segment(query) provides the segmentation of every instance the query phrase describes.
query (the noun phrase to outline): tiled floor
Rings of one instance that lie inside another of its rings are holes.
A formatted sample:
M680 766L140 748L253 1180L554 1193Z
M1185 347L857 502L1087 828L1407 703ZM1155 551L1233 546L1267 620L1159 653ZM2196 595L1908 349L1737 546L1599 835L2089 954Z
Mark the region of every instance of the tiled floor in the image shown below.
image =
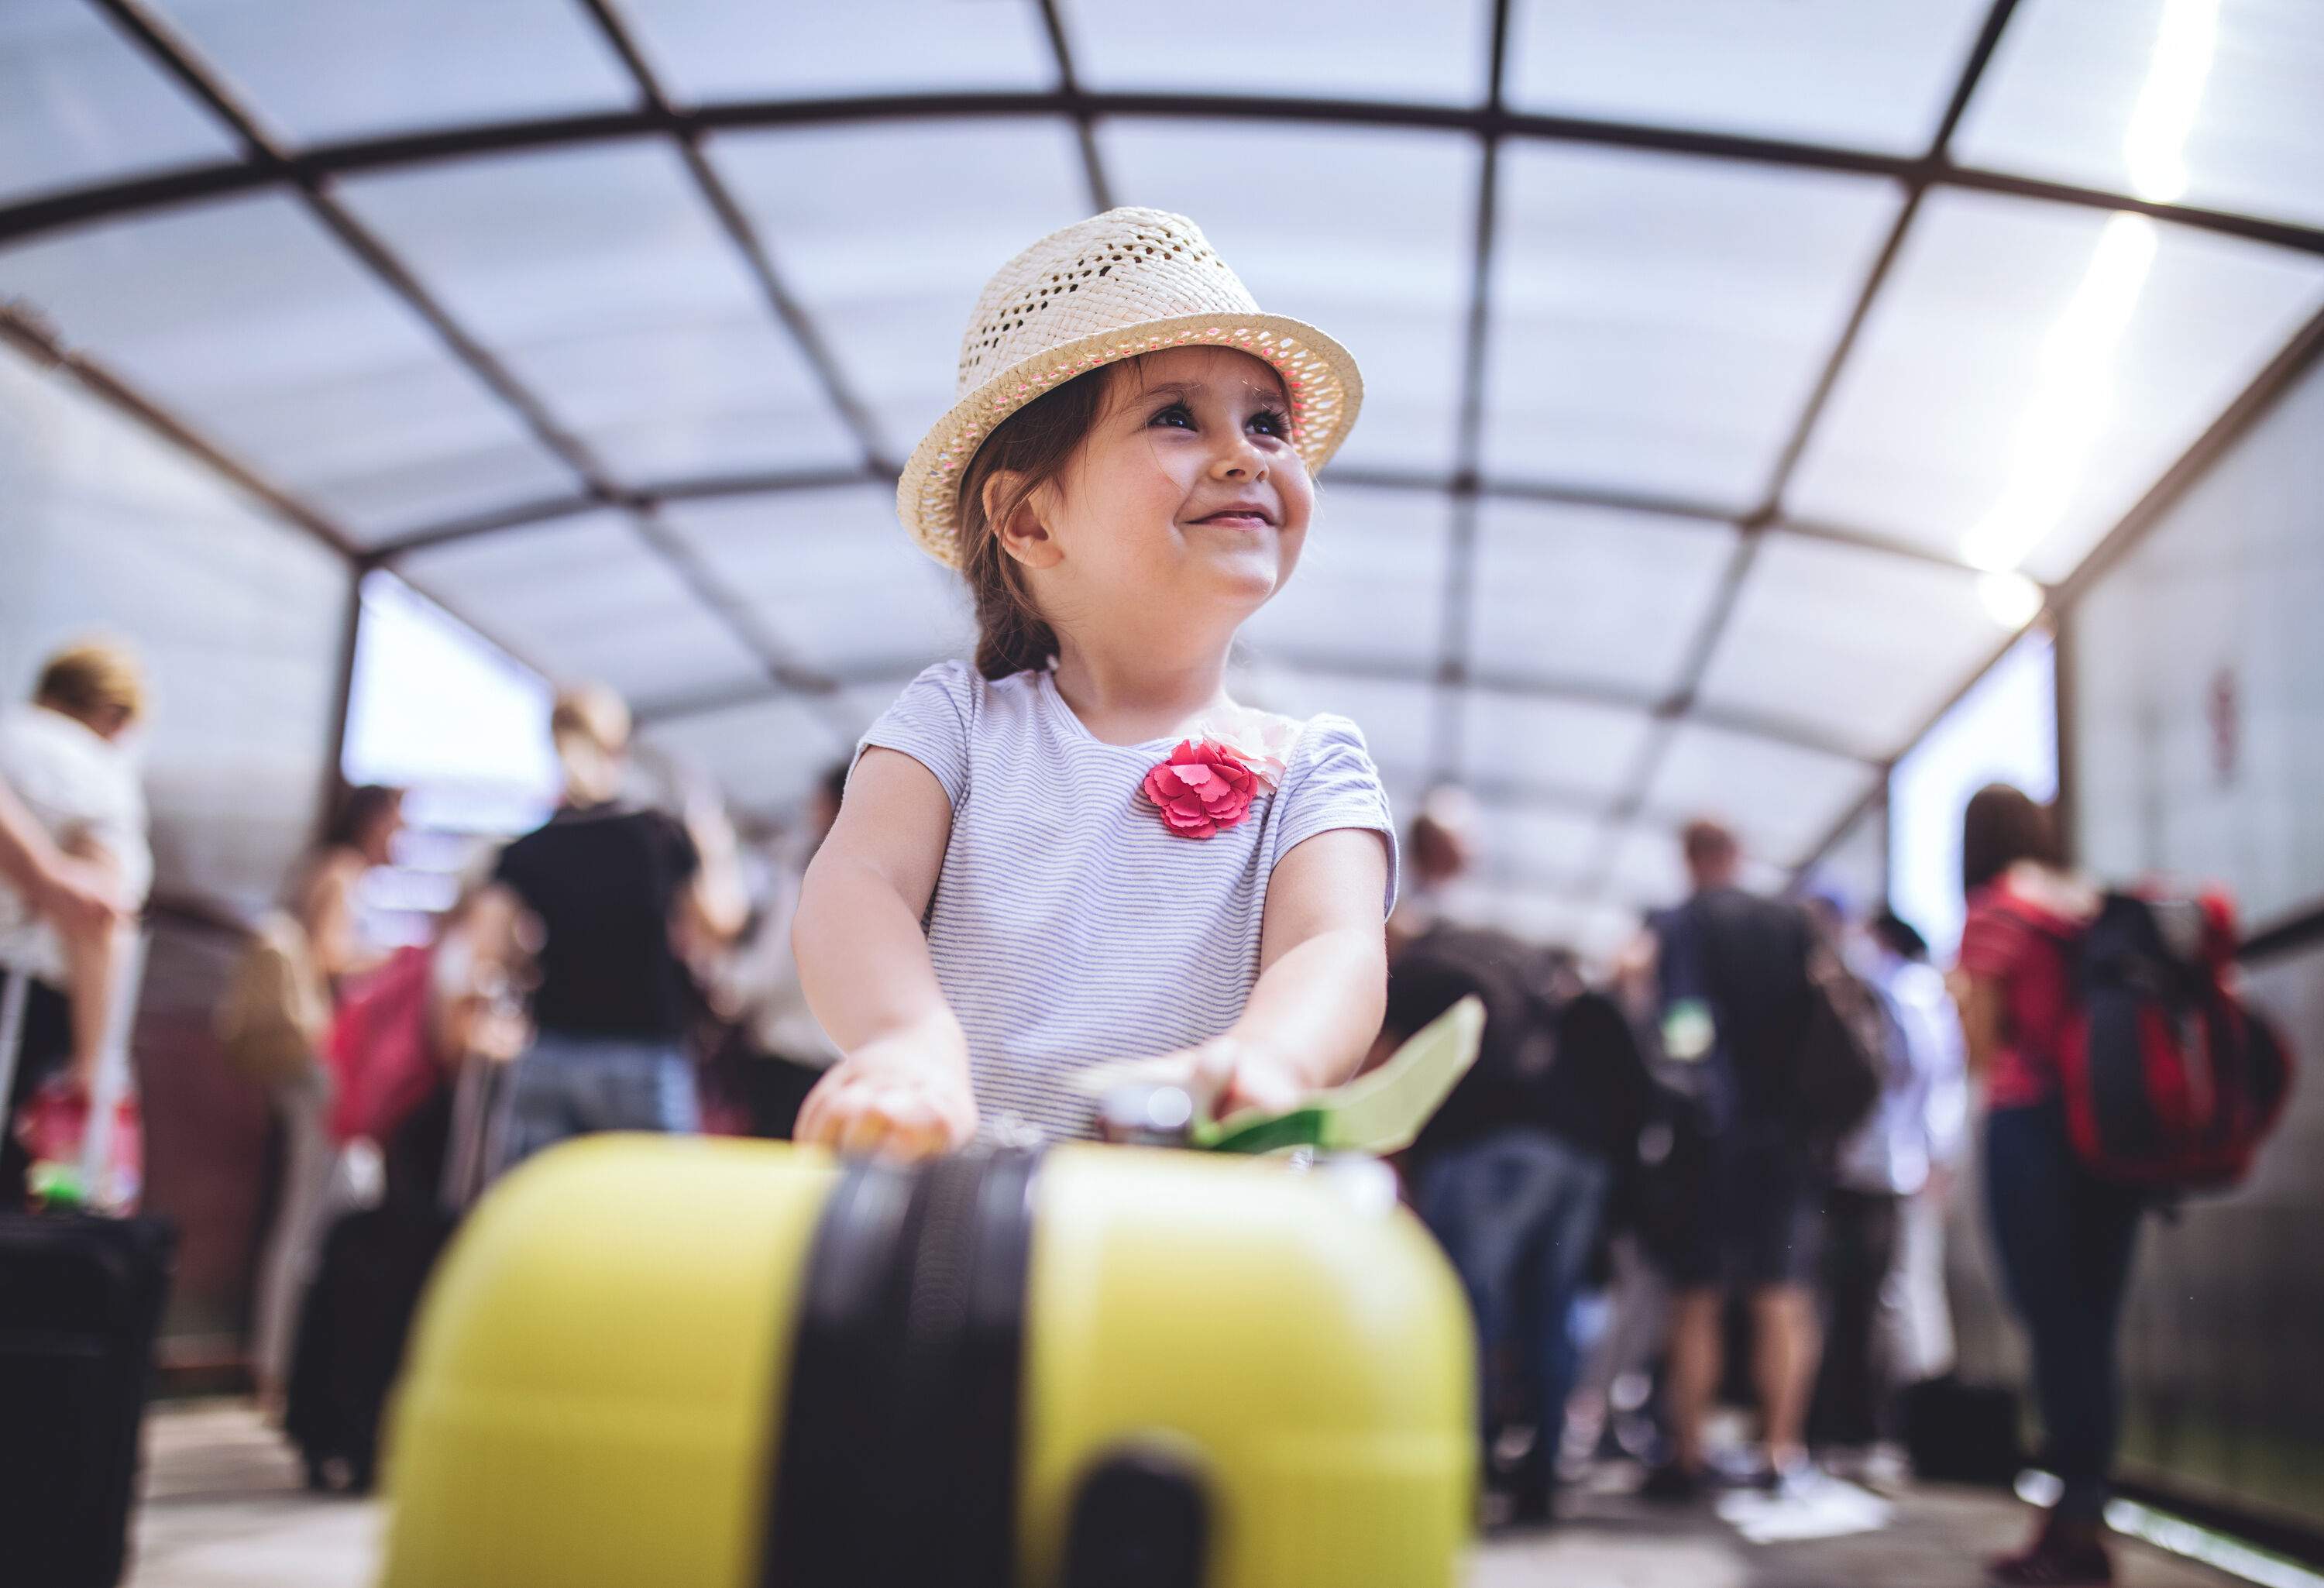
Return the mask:
M1479 1547L1469 1588L1958 1588L1980 1582L1977 1561L1997 1546L2015 1542L2026 1526L2024 1508L1984 1491L1921 1489L1894 1508L1884 1526L1843 1536L1762 1544L1747 1543L1738 1523L1779 1531L1870 1521L1879 1506L1853 1489L1831 1493L1817 1510L1751 1513L1729 1501L1729 1519L1702 1511L1654 1510L1617 1491L1572 1496L1566 1522L1551 1531L1503 1537ZM149 1423L146 1500L139 1518L131 1588L370 1588L381 1515L376 1503L314 1497L302 1492L296 1463L244 1405L222 1402L163 1408ZM2118 1555L2124 1588L2219 1588L2230 1580L2128 1543Z

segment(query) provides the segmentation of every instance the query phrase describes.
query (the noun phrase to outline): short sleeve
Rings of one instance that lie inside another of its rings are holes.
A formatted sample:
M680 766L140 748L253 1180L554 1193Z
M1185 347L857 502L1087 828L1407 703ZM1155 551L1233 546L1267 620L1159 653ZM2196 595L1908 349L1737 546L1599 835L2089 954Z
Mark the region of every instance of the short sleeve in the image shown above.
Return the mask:
M1398 850L1395 826L1388 798L1360 729L1345 718L1323 715L1311 720L1303 733L1279 792L1285 808L1278 821L1276 863L1309 837L1339 828L1361 828L1379 832L1387 843L1389 865L1382 917L1393 911L1397 893Z
M936 779L956 811L968 792L970 729L981 681L964 662L955 660L936 664L921 672L872 725L857 745L853 760L859 763L864 750L875 746L899 751L921 762Z
M1997 979L2007 976L2021 956L2024 926L1987 889L1970 900L1966 916L1959 952L1959 967L1968 974Z

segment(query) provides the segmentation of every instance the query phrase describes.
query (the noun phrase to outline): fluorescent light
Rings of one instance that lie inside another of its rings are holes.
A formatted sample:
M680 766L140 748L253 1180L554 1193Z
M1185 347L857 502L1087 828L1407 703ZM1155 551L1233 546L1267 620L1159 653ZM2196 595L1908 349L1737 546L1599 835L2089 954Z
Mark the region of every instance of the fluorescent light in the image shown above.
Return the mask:
M2135 213L2117 212L2108 217L2084 276L2043 342L2038 379L2017 429L2010 473L2001 496L1963 542L1963 556L1975 567L1990 571L2015 569L2047 537L2071 500L2113 404L2114 355L2151 271L2158 239L2154 223Z
M2040 586L2022 574L2012 571L1992 571L1980 576L1978 590L1987 613L1999 627L2013 632L2024 627L2040 613L2043 598Z
M2220 0L2167 0L2151 53L2148 72L2126 133L2124 149L2132 193L2153 202L2174 202L2183 196L2189 183L2183 148L2197 117L2213 60Z
M2042 374L2017 430L2013 465L2000 497L1964 541L1964 555L1974 567L1995 571L2015 568L2047 538L2072 500L2112 407L2115 351L2134 312L2153 263L2157 240L2153 223L2135 214L2117 213L2108 219L2084 278L2043 345ZM2189 186L2183 150L2200 110L2215 54L2220 0L2166 0L2144 80L2126 132L2124 150L2132 193L2153 202L2176 202Z

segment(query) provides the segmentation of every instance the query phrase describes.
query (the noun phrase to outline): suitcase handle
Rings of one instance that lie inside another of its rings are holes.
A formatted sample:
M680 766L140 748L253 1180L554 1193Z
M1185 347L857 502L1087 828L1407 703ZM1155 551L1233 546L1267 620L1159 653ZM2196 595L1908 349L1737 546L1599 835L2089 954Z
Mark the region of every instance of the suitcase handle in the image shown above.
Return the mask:
M1199 1479L1184 1463L1159 1450L1130 1447L1115 1452L1091 1470L1079 1487L1070 1524L1061 1588L1201 1588L1208 1539L1208 1500Z

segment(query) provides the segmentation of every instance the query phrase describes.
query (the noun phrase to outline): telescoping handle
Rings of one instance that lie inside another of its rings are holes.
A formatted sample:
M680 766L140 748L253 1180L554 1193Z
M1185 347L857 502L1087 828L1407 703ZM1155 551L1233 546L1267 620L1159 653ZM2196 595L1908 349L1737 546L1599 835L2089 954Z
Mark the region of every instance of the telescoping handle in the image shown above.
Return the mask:
M0 1129L5 1129L5 1100L10 1095L22 1044L31 980L25 974L0 965Z
M92 1205L103 1207L108 1193L107 1175L120 1103L131 1089L130 1042L141 991L148 939L143 931L129 932L112 992L112 1003L89 1101L88 1121L84 1135L80 1165L81 1180Z

